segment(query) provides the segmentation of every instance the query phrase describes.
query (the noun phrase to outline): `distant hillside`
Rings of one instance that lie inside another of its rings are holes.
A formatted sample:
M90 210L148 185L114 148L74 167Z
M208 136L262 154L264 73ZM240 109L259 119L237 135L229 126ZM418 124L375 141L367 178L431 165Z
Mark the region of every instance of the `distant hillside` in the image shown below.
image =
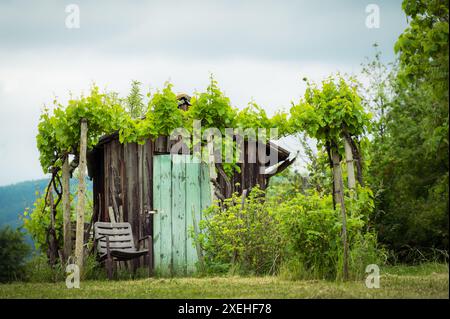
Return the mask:
M16 227L19 225L18 215L22 214L26 207L32 207L33 204L36 198L36 192L41 193L43 192L48 183L48 179L42 179L38 180L21 182L16 184L0 187L0 226L6 224Z
M0 227L7 224L13 227L18 227L20 222L18 216L22 214L26 207L32 207L37 197L37 193L42 194L49 181L48 179L27 181L0 187ZM75 192L78 181L74 177L71 181L71 192ZM88 180L87 185L88 189L92 191L92 182Z

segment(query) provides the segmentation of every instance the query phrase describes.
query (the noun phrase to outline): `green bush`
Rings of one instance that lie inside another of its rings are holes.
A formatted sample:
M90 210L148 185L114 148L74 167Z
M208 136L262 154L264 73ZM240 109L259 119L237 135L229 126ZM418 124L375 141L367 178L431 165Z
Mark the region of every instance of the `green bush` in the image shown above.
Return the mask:
M59 262L53 267L49 266L48 260L46 256L38 253L36 253L26 265L26 275L24 279L27 281L32 282L40 283L45 282L57 282L65 280L65 269Z
M35 247L43 253L47 252L48 248L48 244L47 240L48 236L48 231L51 221L51 210L49 205L45 203L45 198L47 190L46 188L42 194L36 193L36 199L32 208L26 208L21 218L23 222L24 228L29 234L33 240ZM62 202L56 208L55 221L55 225L54 225L57 243L58 247L63 247L63 215ZM91 192L89 190L84 198L86 207L85 214L85 220L90 220L93 209L93 204ZM78 198L71 194L71 220L73 223L76 219L75 210L75 205Z
M332 209L332 195L321 195L315 191L311 191L306 195L299 193L290 200L278 203L274 208L278 219L283 239L286 244L285 259L282 272L287 273L289 266L293 266L293 273L302 278L312 278L329 279L340 278L342 274L342 246L341 235L342 223L340 211ZM368 226L369 216L373 209L372 193L368 188L358 188L358 197L346 196L347 214L347 226L350 260L349 265L351 278L358 279L364 275L366 266L373 263L381 265L385 262L385 251L378 247L376 235Z
M31 282L58 282L65 281L67 276L66 269L66 265L64 265L59 262L53 266L49 265L47 257L43 254L35 253L26 266L26 272L24 277L24 280ZM102 280L107 278L105 269L99 264L94 255L88 255L84 262L83 271L81 275L81 280Z
M225 200L222 207L215 205L208 208L205 212L204 218L200 223L200 233L197 239L205 254L205 271L211 273L238 272L238 273L267 274L276 272L280 257L282 244L279 235L277 222L266 202L262 191L255 187L246 199L243 206L241 197L235 194L230 198Z
M317 194L312 194L308 196L299 193L294 197L287 201L281 202L276 206L277 215L280 225L280 231L286 242L285 251L285 262L289 265L295 266L295 272L302 271L301 277L327 277L336 275L336 265L339 259L338 252L340 248L340 234L341 224L337 214L332 208L332 200L331 196L327 196L321 197Z
M46 205L44 199L47 189L42 194L36 193L37 197L32 209L27 208L23 214L22 220L23 220L24 229L28 232L33 240L35 247L43 252L47 252L48 248L47 238L48 234L48 228L51 222L51 213L49 205ZM57 206L55 218L55 231L57 243L60 248L63 244L63 223L62 204Z
M19 229L13 230L11 227L7 226L0 229L0 282L6 282L23 279L25 271L25 259L30 251L30 247L25 241L24 233Z
M342 246L341 235L342 223L339 209L333 211L332 195L322 195L314 191L309 191L305 194L299 193L288 197L281 194L268 199L260 189L254 188L246 200L242 209L241 198L236 194L231 198L224 201L222 207L212 205L205 213L205 219L200 222L200 233L196 239L204 251L205 271L209 273L222 273L233 272L259 274L278 274L289 279L334 279L342 277ZM376 234L369 228L369 218L373 208L372 192L366 188L359 188L357 197L352 194L346 195L347 215L347 226L349 246L349 263L351 279L361 279L365 274L365 267L370 264L384 265L386 252L378 246Z

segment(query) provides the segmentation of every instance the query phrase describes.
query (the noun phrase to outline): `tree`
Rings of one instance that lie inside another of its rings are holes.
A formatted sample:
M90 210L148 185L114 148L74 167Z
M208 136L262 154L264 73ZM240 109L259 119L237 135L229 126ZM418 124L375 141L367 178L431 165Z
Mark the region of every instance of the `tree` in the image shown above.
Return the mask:
M401 259L407 260L411 248L422 250L424 254L431 249L448 249L448 165L449 155L448 132L448 101L448 1L436 0L404 0L403 5L404 12L410 17L410 24L397 41L395 49L399 56L398 66L394 66L391 74L383 84L370 88L376 98L374 104L380 111L373 133L374 137L371 148L372 163L369 174L371 184L376 188L378 195L375 221L380 240L395 250ZM376 58L369 68L373 75L386 68Z
M24 275L25 259L30 251L30 247L26 244L24 234L20 229L13 230L11 227L7 226L0 229L0 282L7 282L19 279Z
M363 134L371 117L365 112L361 103L361 99L357 93L357 89L356 84L349 84L341 77L339 76L335 79L331 77L322 82L320 89L316 84L307 83L308 86L304 97L299 104L295 105L291 108L291 126L298 131L305 131L309 136L318 140L319 145L326 148L333 173L333 192L335 205L338 204L342 217L343 270L343 278L348 280L348 252L349 250L347 238L346 209L344 197L344 189L340 162L343 152L343 139L354 136L357 137Z

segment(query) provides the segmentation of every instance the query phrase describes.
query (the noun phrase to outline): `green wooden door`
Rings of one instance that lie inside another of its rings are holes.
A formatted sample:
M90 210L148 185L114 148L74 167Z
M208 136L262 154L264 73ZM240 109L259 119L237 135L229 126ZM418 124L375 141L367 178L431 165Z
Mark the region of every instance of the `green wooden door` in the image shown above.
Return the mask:
M153 218L154 255L155 272L164 276L191 274L195 272L198 259L198 254L191 235L191 229L198 230L198 224L202 217L202 210L211 204L208 166L204 163L195 163L190 155L155 155L153 163L153 199L156 212Z

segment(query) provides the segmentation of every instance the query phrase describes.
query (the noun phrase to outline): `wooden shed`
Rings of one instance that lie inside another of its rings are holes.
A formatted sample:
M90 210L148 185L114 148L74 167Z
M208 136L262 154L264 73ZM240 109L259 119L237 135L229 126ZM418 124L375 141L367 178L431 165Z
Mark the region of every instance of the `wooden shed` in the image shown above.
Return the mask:
M198 257L198 253L189 234L192 229L196 229L202 216L201 211L211 204L211 191L208 165L204 163L195 163L190 155L170 154L171 144L167 137L160 137L154 140L148 138L143 145L135 143L121 144L117 133L101 138L98 144L88 154L88 173L93 182L93 199L94 203L93 222L102 221L129 222L132 227L136 247L139 247L138 239L148 235L153 237L154 266L157 272L164 274L181 275L194 272ZM267 187L269 178L289 166L293 161L289 156L289 152L277 146L279 163L270 173L264 174L260 168L267 164L247 162L248 144L245 143L245 159L240 165L241 171L229 179L219 174L215 184L225 198L235 191L240 193L245 189L249 190L257 184L263 189ZM275 148L275 144L269 143L265 146L267 152ZM144 263L143 259L134 264ZM180 108L186 107L181 103Z

